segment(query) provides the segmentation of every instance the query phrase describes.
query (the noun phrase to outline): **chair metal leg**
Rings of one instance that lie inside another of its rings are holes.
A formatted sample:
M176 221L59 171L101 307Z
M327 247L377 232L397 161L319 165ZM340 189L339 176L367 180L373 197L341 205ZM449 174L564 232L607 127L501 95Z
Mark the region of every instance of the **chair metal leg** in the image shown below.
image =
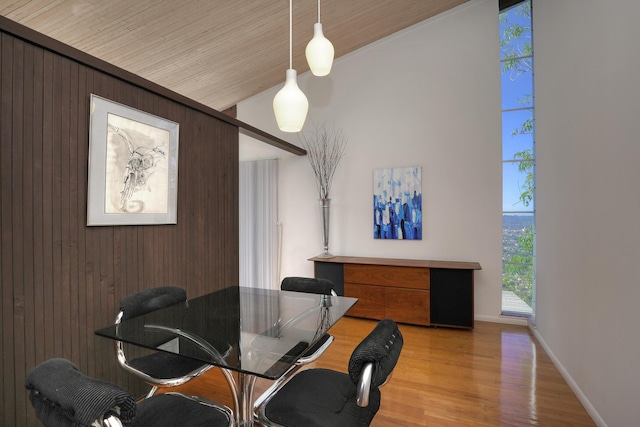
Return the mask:
M286 372L281 377L274 381L272 385L263 392L259 397L254 400L253 407L253 415L255 422L262 423L259 419L258 414L262 406L268 399L274 395L276 391L280 389L286 383L293 378L293 374L303 366L301 365L294 365Z
M145 397L145 399L149 398L154 395L158 388L157 386L152 386L151 390L149 391Z
M103 420L103 427L123 427L123 425L120 420L116 417L115 416L111 416L106 419Z

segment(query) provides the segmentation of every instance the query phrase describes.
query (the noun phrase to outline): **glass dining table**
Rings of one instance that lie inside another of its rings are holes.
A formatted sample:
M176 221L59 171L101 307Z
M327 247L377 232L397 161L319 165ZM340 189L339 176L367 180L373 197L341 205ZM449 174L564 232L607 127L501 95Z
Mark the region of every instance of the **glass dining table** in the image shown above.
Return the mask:
M356 298L234 286L220 290L168 307L97 330L96 335L156 350L175 353L220 367L229 384L235 408L237 426L253 426L253 389L257 378L276 380L289 370L300 356L317 341L357 302Z

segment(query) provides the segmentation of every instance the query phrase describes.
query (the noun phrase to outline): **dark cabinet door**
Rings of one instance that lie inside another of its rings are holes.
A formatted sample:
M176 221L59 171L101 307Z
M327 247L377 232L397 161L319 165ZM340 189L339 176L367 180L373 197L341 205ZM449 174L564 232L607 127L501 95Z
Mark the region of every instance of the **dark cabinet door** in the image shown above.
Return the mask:
M432 325L454 326L468 328L473 328L474 324L473 313L473 270L443 269L431 268L431 301L430 320Z
M315 273L315 277L320 278L327 279L333 282L335 293L340 296L344 296L344 269L342 263L320 262L314 262Z

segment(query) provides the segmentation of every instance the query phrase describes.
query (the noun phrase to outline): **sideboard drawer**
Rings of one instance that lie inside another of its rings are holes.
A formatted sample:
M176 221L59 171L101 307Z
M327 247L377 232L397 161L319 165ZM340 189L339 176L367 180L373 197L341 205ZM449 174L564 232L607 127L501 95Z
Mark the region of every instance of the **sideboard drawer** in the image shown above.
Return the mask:
M385 317L394 319L398 322L426 326L430 325L430 290L418 290L394 288L385 288Z
M345 296L358 298L358 302L346 313L350 316L381 320L385 318L385 298L384 287L349 283L344 283Z
M344 279L345 283L353 283L379 285L400 288L407 288L428 290L430 287L430 274L428 268L409 267L399 266L389 266L358 264L344 264Z

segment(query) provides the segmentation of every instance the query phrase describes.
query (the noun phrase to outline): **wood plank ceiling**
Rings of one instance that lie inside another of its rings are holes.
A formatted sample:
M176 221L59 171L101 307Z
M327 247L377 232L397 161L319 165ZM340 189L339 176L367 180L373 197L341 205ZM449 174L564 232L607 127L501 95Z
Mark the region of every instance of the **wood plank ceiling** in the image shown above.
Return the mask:
M289 2L285 0L64 0L16 0L0 2L0 14L12 20L220 111L277 84L284 82L285 71L289 66ZM323 0L321 4L321 19L326 37L333 43L338 57L400 30L452 8L469 0ZM303 51L313 34L313 25L317 20L317 0L295 0L293 4L293 67L301 74L309 69Z

